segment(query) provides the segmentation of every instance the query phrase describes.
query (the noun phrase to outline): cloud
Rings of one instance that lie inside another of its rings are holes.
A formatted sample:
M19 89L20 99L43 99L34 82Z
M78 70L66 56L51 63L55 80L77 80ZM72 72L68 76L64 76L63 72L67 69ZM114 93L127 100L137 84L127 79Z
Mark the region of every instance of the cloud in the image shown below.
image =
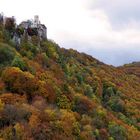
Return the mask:
M140 20L140 15L139 17L140 10L139 5L140 7L140 1L138 0L116 0L118 1L114 0L110 1L111 0L95 0L95 2L91 4L91 2L88 6L92 9L93 8L100 8L107 12L107 13L109 17L117 22L117 21L120 22L120 21L124 22L134 18L134 19L139 20Z
M78 22L77 20L74 20L75 21L73 25L70 21L71 20L72 20L71 18L65 22L63 23L61 23L61 31L57 31L60 33L61 33L58 40L62 38L63 39L65 39L61 41L74 41L78 40L85 44L92 44L89 46L87 46L87 48L90 47L91 49L91 45L99 44L103 44L99 46L104 48L109 47L105 45L107 44L111 44L111 47L119 47L120 43L122 47L127 47L128 44L138 45L139 44L140 46L140 28L138 28L139 23L138 23L134 20L129 23L122 28L118 30L113 28L113 27L108 17L105 13L104 11L95 9L90 13L86 11L85 12L82 16L78 18ZM66 27L65 24L68 25L69 22L72 25L68 27L70 28ZM114 46L112 45L113 43L114 45Z

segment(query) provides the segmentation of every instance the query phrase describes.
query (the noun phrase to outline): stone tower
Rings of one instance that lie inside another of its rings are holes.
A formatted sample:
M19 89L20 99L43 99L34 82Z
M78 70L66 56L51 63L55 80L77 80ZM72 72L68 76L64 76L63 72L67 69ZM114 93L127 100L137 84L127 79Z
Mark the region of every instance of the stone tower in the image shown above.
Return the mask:
M36 27L37 29L37 27L40 23L38 14L37 16L36 14L34 17L34 27Z

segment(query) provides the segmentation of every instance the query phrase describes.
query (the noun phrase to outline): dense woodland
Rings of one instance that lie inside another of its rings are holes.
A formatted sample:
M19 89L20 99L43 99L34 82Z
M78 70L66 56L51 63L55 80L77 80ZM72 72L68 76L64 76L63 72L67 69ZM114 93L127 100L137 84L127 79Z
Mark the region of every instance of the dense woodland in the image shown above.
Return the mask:
M78 52L72 49L67 50L58 46L54 41L46 39L39 41L37 36L33 35L29 41L27 36L22 37L20 46L18 46L11 40L11 34L16 30L14 24L8 23L6 25L0 24L0 140L140 140L140 63L135 63L129 64L119 67L115 67L107 65L86 54Z

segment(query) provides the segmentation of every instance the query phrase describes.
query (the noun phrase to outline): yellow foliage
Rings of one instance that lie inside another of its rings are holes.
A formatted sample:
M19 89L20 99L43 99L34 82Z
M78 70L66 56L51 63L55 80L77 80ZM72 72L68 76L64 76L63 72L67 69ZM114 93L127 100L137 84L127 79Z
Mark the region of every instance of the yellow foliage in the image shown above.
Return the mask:
M47 114L49 118L49 119L54 120L59 119L57 118L57 114L56 110L55 110L48 108L45 110L45 114L46 112Z
M76 122L77 122L73 112L68 111L63 109L60 110L61 116L61 124L63 129L66 134L70 136L71 134L72 136L73 131L76 129L78 129L78 126L75 125L77 125ZM77 130L75 131L79 131L81 130ZM77 133L79 132L74 132Z
M0 98L0 111L2 111L4 107L4 104Z
M19 140L24 140L23 136L24 138L24 130L22 126L18 123L16 123L16 125L14 127L16 131L16 138Z
M32 127L30 128L35 128L40 121L39 120L38 116L36 115L31 115L30 119L29 120L29 125Z

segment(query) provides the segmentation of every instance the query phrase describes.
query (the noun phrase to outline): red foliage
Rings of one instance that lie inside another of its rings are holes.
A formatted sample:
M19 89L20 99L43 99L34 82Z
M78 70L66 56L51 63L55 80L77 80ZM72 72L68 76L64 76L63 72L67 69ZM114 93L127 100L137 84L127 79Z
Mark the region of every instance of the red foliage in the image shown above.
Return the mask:
M85 96L81 97L79 99L79 96L76 100L75 105L75 110L81 114L85 114L90 113L90 110L91 112L94 108L94 105L92 101Z
M99 130L100 136L99 140L108 140L109 135L106 129L101 129Z
M5 94L0 95L0 98L2 101L3 102L6 104L10 104L21 103L27 103L26 97L25 96L21 96L17 94L7 93L3 93Z
M0 93L4 92L5 86L4 82L0 79Z

